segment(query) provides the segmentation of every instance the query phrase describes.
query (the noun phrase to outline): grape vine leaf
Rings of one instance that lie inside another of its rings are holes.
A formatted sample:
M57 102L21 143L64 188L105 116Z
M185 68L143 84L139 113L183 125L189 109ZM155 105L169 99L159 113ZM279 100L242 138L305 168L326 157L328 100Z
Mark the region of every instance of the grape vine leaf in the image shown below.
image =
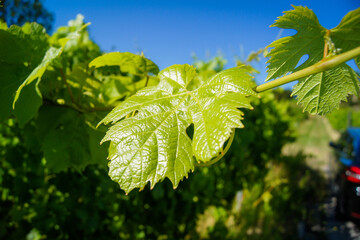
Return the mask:
M329 54L336 54L336 49L346 51L360 45L359 35L358 31L360 23L360 9L355 10L347 14L338 26L329 32L328 30L321 26L314 12L306 7L294 6L294 10L285 11L283 16L279 17L272 26L287 29L294 29L298 31L295 35L282 38L275 41L268 46L271 49L267 55L270 59L268 61L268 75L266 80L271 80L289 73L298 71L314 64L322 60L324 56L324 47L326 36L336 45L334 51ZM341 101L346 101L348 94L359 94L359 82L357 74L349 67L346 64L299 80L295 86L292 95L297 95L298 103L304 106L304 111L322 115L327 113L338 107ZM297 66L301 58L306 55L309 57L304 62Z
M39 64L48 47L47 36L43 27L35 23L28 23L21 27L13 25L9 28L4 29L0 29L0 73L1 71L0 80L0 112L1 110L0 120L6 119L10 115L13 113L16 115L20 112L25 112L29 113L33 110L28 108L29 105L22 107L21 103L18 108L18 112L14 112L12 108L12 104L14 97L14 93L21 83L31 71L31 66ZM34 107L38 103L35 91L35 98L27 99L27 105L30 101L35 103L30 107ZM21 126L25 123L27 117L21 120L22 114L19 118ZM33 93L27 96L33 97ZM34 86L30 86L30 88L34 88Z
M136 188L143 189L149 181L152 189L157 182L168 177L176 189L181 179L188 176L189 172L194 170L194 156L198 161L206 162L217 156L222 150L224 143L229 137L233 128L242 128L241 118L242 113L238 108L252 108L247 96L254 95L252 77L247 74L247 70L240 68L233 68L221 72L204 82L196 89L192 90L186 89L196 76L196 69L189 65L174 65L163 70L159 74L160 81L158 85L145 88L141 90L121 103L108 114L99 124L115 123L107 132L102 142L111 141L109 151L109 174L112 179L120 184L121 188L127 193ZM190 139L186 132L191 123L195 124L193 139Z
M21 90L27 85L36 80L39 83L42 77L50 63L60 56L66 45L69 40L73 40L80 36L79 32L85 28L88 24L74 32L71 32L66 36L60 39L59 40L59 45L61 46L57 47L51 46L46 52L42 60L39 65L36 66L31 73L24 81L19 87L16 92L13 104L13 108L15 108L15 106L16 102L19 97ZM40 93L40 90L37 88L36 90Z
M89 67L94 67L96 68L106 66L119 66L122 72L127 72L133 74L141 75L147 73L158 74L159 70L158 66L153 62L145 57L141 56L128 52L114 52L108 53L103 55L96 58L90 62Z
M360 46L360 7L358 9L351 11L343 18L338 26L331 30L331 39L334 43L336 47L340 47L341 52L345 52L350 50L356 47ZM354 60L360 69L360 56Z
M36 66L21 84L22 79L15 81L20 83L15 92L15 96L13 99L12 107L13 107L15 115L19 121L19 124L22 126L27 122L33 117L35 116L39 109L42 104L42 95L40 91L38 86L47 68L54 60L59 58L65 47L68 41L75 39L79 37L79 32L83 30L87 25L87 23L77 30L68 34L64 37L58 40L58 46L52 46L48 47L42 58L40 62L32 62ZM25 25L23 28L23 30L25 26L25 31L30 28ZM33 49L28 49L25 51L36 51ZM31 47L37 48L36 46L26 46ZM24 96L19 95L23 92ZM43 30L42 34L46 34Z
M331 112L335 107L339 105L340 101L346 101L348 94L359 94L359 83L357 74L352 68L345 64L336 67L307 77L301 80L294 88L292 95L297 95L298 102L304 106L304 111L307 111L311 113L316 113L322 115Z
M97 163L97 164L102 163L101 159L106 156L106 147L99 145L101 132L95 130L86 125L85 116L72 109L55 106L44 105L40 109L36 121L37 130L36 133L42 145L41 147L44 153L47 167L53 172L58 172L73 168L81 172L87 165Z
M266 57L270 57L267 68L268 75L266 80L274 79L283 76L289 72L293 72L311 65L321 60L323 56L324 42L324 37L326 33L326 29L321 26L314 12L306 7L294 6L294 10L285 11L283 16L279 17L271 27L277 27L287 29L294 29L298 31L294 36L290 36L278 39L267 47L272 48L268 53ZM302 64L296 68L299 61L304 55L308 55L308 59Z

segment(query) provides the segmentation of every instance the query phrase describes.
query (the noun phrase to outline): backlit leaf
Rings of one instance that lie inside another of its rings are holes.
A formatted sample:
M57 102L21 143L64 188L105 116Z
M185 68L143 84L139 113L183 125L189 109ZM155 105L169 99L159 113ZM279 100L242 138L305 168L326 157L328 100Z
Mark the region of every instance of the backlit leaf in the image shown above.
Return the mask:
M94 59L89 65L89 67L94 67L99 68L97 67L112 66L119 66L122 72L127 72L133 74L142 74L149 73L158 74L159 70L158 66L150 60L144 57L128 52L120 53L122 52L111 52L113 53L108 53Z
M120 184L120 187L128 193L135 188L143 189L147 182L151 182L151 188L166 177L170 179L175 188L183 177L187 177L189 171L194 170L194 156L198 161L206 162L217 156L222 150L224 143L229 137L233 128L244 127L240 121L242 112L237 108L251 108L247 95L256 95L252 88L251 78L243 68L235 68L223 71L204 82L201 86L194 90L189 90L188 87L197 75L194 67L187 65L175 65L165 69L159 73L160 83L156 86L148 87L141 90L120 104L103 119L101 123L115 123L108 131L102 142L111 141L109 156L109 174L112 179ZM186 133L186 129L192 122L194 126L194 135L192 140Z
M310 113L316 113L322 115L331 111L338 106L340 101L346 101L347 94L358 94L359 90L359 82L357 74L346 64L343 64L332 69L309 76L300 81L294 88L292 95L297 95L298 102L304 106L304 111L308 111Z
M360 46L360 8L355 10L348 13L342 20L338 26L331 30L331 39L334 43L336 48L340 48L340 52L345 52L354 48ZM354 60L360 69L360 56Z
M268 46L271 50L266 56L269 57L267 69L268 75L266 80L274 79L283 76L288 73L296 71L307 66L309 66L321 60L323 56L324 42L324 38L326 31L326 29L320 25L316 16L313 11L305 7L294 6L294 10L286 11L284 15L278 18L272 26L287 29L294 29L298 31L295 35L282 38L275 41ZM307 55L309 58L301 65L297 68L295 68L302 56Z

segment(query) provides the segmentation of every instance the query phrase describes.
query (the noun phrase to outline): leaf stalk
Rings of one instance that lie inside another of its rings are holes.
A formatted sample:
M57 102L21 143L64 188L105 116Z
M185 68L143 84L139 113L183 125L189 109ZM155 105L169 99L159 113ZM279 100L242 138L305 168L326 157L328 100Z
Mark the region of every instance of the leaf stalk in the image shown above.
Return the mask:
M317 73L322 72L339 65L348 61L360 55L360 46L341 54L323 59L317 63L304 69L274 80L258 86L254 90L258 93L292 82L301 78L309 76Z
M204 163L196 164L194 165L197 167L206 167L210 166L214 164L223 158L229 149L232 144L235 134L235 129L233 129L230 136L226 146L224 150L215 158L214 159Z

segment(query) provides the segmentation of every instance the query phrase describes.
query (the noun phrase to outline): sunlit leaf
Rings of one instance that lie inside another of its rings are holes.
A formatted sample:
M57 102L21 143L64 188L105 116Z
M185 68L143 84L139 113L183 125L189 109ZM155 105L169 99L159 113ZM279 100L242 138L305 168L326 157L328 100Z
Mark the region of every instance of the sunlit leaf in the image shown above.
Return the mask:
M233 128L243 127L241 120L241 111L237 108L251 108L247 95L256 95L252 88L251 78L244 69L236 68L223 71L204 82L199 88L191 91L187 88L197 75L194 67L187 65L175 65L165 69L159 73L160 83L156 86L144 88L120 104L103 119L101 123L115 123L108 131L102 142L111 141L109 156L109 174L112 179L120 184L121 188L128 193L135 188L144 188L147 182L151 182L151 188L166 177L170 179L175 188L181 179L194 169L194 157L199 161L206 162L217 156L222 150L224 143L229 137ZM192 140L186 133L186 129L192 122L194 126L194 135Z
M158 66L150 60L142 56L127 52L111 52L113 53L108 53L94 59L89 65L89 67L94 67L99 68L97 67L112 66L119 66L121 71L133 74L143 74L147 73L158 74L159 70Z
M297 95L298 102L304 106L304 110L310 113L316 113L322 115L331 111L338 106L340 101L345 101L348 94L359 94L359 82L357 74L346 64L343 64L337 67L305 78L295 85L292 95Z
M294 6L294 10L285 11L283 16L279 17L273 25L270 26L286 29L294 29L298 31L295 35L282 38L275 41L268 46L271 50L266 56L269 57L267 69L268 75L266 80L271 80L289 73L311 65L322 59L324 46L324 38L326 31L326 29L320 25L318 20L314 12L306 7L302 7ZM308 59L301 65L297 68L295 68L303 55L308 55Z

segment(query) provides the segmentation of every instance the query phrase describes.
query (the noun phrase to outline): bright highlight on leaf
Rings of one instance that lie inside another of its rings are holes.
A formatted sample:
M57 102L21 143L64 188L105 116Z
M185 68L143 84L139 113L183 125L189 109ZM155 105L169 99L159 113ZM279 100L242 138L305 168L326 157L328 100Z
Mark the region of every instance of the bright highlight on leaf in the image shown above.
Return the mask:
M96 58L89 64L89 67L97 67L95 68L106 66L119 66L122 72L127 72L133 74L142 74L149 73L158 74L159 70L158 66L150 60L146 58L132 53L126 52L123 53L119 52L112 52Z
M135 188L143 189L149 181L152 187L166 177L170 179L176 189L180 180L188 176L188 172L194 170L194 156L198 161L206 162L217 156L222 150L224 143L229 137L233 128L242 128L241 118L242 112L237 108L251 108L247 95L257 95L252 89L253 84L246 70L242 68L234 68L226 70L214 76L194 90L190 91L187 87L196 76L196 71L194 67L187 65L174 65L159 72L160 82L158 86L144 88L120 104L103 119L101 123L115 123L109 130L102 141L111 141L109 156L109 175L114 181L118 182L123 190L128 193ZM193 140L187 135L186 130L192 122L194 126Z
M339 52L344 52L360 46L360 12L360 8L348 13L337 27L331 30L328 30L321 26L314 12L306 7L300 7L294 6L294 10L286 11L272 26L288 29L293 29L298 30L296 34L292 36L282 38L269 45L271 49L267 56L270 58L268 62L268 75L266 80L274 79L285 75L289 73L298 71L317 63L323 59L327 59ZM322 115L327 113L338 107L341 101L345 101L349 94L359 94L359 82L357 74L348 66L345 64L334 69L328 70L305 78L299 79L298 83L294 88L292 95L297 95L298 103L304 106L304 111ZM304 55L308 55L308 59L296 68L300 60ZM359 66L358 58L356 61ZM359 31L353 31L357 28Z

